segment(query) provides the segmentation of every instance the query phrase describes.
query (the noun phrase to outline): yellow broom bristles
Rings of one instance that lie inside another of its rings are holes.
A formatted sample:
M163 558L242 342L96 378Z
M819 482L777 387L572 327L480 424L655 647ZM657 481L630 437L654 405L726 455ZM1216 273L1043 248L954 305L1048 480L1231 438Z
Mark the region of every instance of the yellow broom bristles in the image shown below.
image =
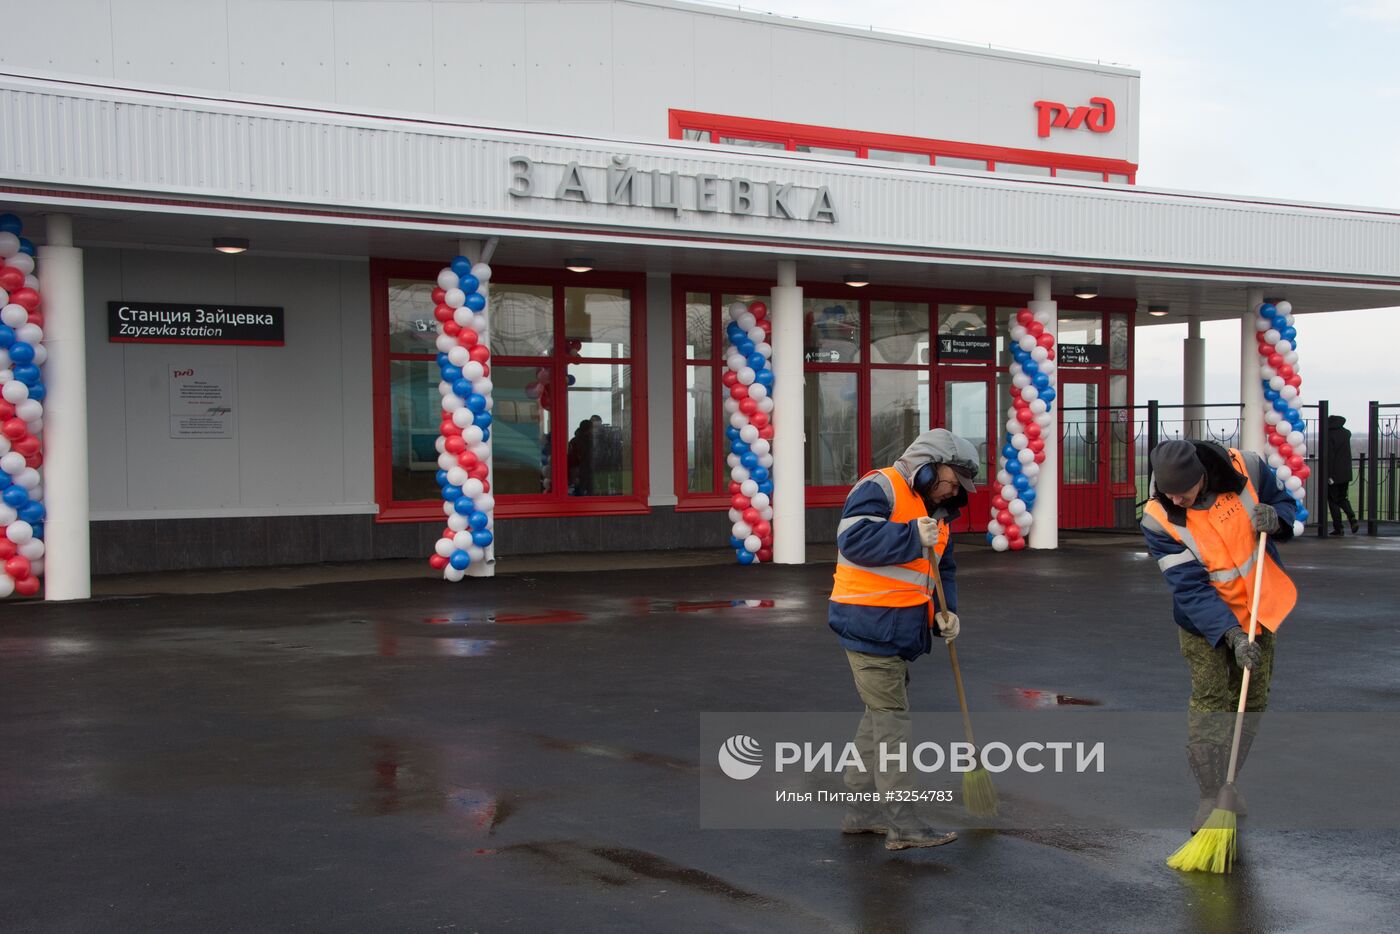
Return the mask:
M1216 808L1198 832L1166 861L1169 867L1183 871L1197 871L1221 874L1229 873L1236 859L1237 839L1237 814L1231 810Z
M998 812L998 797L989 772L984 768L979 767L963 774L963 793L965 807L970 814L979 817L995 817Z

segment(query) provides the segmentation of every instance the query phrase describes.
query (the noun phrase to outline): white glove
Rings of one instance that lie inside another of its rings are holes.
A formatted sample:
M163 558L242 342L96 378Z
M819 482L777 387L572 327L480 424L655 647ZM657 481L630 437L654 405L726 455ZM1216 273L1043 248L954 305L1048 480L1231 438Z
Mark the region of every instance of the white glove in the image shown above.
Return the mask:
M935 613L934 618L938 626L940 636L950 642L960 634L960 620L957 614L951 611L940 611Z
M927 516L916 519L920 538L924 547L931 548L936 547L939 537L939 527L938 520Z

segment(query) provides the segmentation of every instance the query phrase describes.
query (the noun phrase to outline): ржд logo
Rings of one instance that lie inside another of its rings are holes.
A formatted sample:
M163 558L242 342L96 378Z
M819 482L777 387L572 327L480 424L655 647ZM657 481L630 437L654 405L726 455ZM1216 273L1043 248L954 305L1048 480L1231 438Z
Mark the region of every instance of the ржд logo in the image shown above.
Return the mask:
M1079 106L1072 108L1062 103L1039 100L1033 103L1037 113L1038 137L1049 137L1051 128L1077 129L1082 125L1094 133L1107 133L1114 128L1116 120L1115 107L1110 98L1094 97L1090 99L1090 106Z

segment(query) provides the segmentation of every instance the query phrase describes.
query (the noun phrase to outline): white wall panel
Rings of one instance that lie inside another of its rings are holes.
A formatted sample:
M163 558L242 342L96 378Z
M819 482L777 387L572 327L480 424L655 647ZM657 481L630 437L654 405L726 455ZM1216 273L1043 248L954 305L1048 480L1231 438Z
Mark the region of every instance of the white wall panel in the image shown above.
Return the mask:
M464 2L460 3L436 3L433 7L433 30L435 108L432 112L478 125L497 126L521 126L527 121L526 76L530 68L526 58L525 7L522 3Z
M344 503L374 503L374 441L372 400L373 386L370 286L367 262L339 262L339 291L341 343L340 378L341 424L341 465L343 469Z
M613 103L611 5L606 3L525 3L528 125L582 134L609 134L613 133Z
M83 256L86 338L90 503L93 510L124 508L127 502L127 457L128 437L126 427L125 345L107 342L106 300L121 297L122 268L120 251L87 249Z
M7 24L8 41L0 42L0 63L6 70L68 73L112 78L111 0L0 0L0 23ZM22 41L13 41L17 35L22 35Z
M229 89L228 11L225 0L111 0L111 44L114 51L114 76L121 80L222 91ZM78 24L79 31L89 31L94 27Z
M913 97L913 114L906 134L941 140L981 142L981 129L978 122L979 95L976 89L979 57L973 55L951 54L921 47L914 52Z
M839 122L832 119L844 98L842 91L846 77L843 68L846 48L851 40L824 33L773 27L768 30L771 43L772 69L772 112L767 114L739 114L813 125L830 125Z
M336 104L344 108L381 110L392 113L432 113L434 103L432 4L426 0L358 0L334 3L335 71Z
M707 16L695 17L693 47L695 82L694 109L703 112L752 117L770 117L773 111L773 79L772 40L768 30L755 28L746 23L719 15Z
M669 109L694 109L697 64L691 53L695 42L694 17L683 12L621 4L613 6L612 21L614 132L619 136L642 139L666 138L668 131Z
M301 0L292 4L281 0L228 0L228 14L230 90L235 94L308 101L334 101L336 97L335 17L332 0Z
M916 106L915 49L911 46L897 46L875 41L847 40L842 43L842 60L830 64L839 82L833 102L833 114L824 118L828 126L839 113L838 127L913 136L911 128Z

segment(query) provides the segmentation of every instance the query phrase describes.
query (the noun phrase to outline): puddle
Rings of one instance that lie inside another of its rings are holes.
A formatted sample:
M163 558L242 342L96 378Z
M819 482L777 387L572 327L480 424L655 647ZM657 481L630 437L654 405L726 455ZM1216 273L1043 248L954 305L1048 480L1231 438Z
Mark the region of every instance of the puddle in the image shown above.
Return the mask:
M740 888L710 873L680 864L653 853L624 847L583 845L575 841L543 841L518 844L489 851L478 851L479 854L520 854L544 862L568 875L612 887L620 887L653 881L681 886L758 908L779 908L781 904L767 897Z
M1020 709L1039 709L1060 706L1102 706L1101 701L1040 690L1015 688L1002 690L999 696L1011 706Z
M700 766L692 762L672 757L595 743L578 742L539 734L528 734L538 743L545 748L578 753L611 759L667 768L678 771L697 772L702 770Z

